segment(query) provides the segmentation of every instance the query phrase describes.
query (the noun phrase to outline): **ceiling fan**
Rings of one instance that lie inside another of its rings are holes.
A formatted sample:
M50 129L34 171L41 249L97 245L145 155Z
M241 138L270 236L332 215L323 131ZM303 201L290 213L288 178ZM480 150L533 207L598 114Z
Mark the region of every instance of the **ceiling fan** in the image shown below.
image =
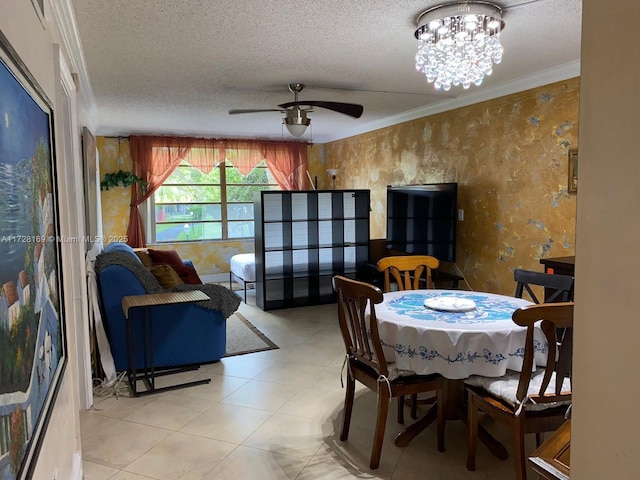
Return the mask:
M262 112L272 111L276 111L286 114L282 121L291 135L298 137L304 134L307 127L310 123L311 119L307 117L307 113L312 112L312 108L301 108L301 106L318 107L323 108L347 115L358 119L362 114L364 109L362 105L349 103L326 101L318 101L310 100L298 101L298 94L304 89L305 85L301 83L292 83L288 85L289 90L294 94L294 101L278 105L280 109L237 109L229 110L229 114L238 114Z

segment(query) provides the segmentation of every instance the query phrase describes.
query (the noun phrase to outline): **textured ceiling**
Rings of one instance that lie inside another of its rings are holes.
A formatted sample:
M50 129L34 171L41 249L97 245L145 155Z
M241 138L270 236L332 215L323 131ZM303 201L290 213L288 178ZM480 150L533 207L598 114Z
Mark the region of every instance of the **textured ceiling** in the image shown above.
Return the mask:
M322 142L346 137L451 107L578 75L582 0L504 0L497 2L504 10L505 28L501 36L505 51L502 61L480 87L454 87L450 92L437 92L413 66L417 43L413 35L417 14L440 2L432 0L308 0L244 0L240 2L201 0L73 0L84 57L99 115L96 130L98 135L127 135L134 133L286 139L293 139L281 125L282 114L276 111L229 116L229 109L276 108L278 104L294 101L286 86L294 81L307 84L299 99L360 103L365 111L359 120L319 108L310 113L311 127L301 139Z

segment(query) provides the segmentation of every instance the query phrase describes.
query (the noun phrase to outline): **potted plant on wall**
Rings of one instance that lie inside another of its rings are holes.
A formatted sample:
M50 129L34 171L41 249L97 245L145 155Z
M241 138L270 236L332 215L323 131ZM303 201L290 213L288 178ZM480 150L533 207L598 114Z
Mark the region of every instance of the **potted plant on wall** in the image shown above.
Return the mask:
M137 183L144 193L148 185L146 181L129 171L118 170L116 173L106 173L103 180L100 183L101 190L108 190L113 187L128 187Z

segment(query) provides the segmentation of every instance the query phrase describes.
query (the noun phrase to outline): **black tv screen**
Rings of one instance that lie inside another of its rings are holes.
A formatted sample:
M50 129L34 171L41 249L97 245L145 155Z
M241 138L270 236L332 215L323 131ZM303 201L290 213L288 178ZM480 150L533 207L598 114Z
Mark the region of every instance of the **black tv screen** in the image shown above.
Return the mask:
M387 187L387 248L405 253L430 255L441 261L455 262L456 256L457 189L457 183L438 183L430 184Z

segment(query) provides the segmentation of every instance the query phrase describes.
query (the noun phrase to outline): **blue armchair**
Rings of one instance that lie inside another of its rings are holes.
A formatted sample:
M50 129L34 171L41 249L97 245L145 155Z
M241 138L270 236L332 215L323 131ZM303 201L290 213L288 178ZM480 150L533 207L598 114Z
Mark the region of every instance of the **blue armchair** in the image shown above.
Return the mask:
M223 287L213 293L225 296L227 291L231 295L224 308L218 309L191 303L158 306L152 307L153 323L154 368L179 367L218 361L225 355L226 343L226 318L237 309L239 302L234 294ZM155 278L144 266L132 248L125 244L109 244L96 261L96 271L104 324L117 371L127 371L126 321L122 308L122 300L124 296L166 292ZM136 369L142 368L144 364L142 341L143 336L142 323L137 317L139 309L131 311L129 321L135 321L135 335ZM219 287L214 285L203 285L201 289L210 296L212 292L206 288ZM102 258L108 258L109 262L101 262Z

